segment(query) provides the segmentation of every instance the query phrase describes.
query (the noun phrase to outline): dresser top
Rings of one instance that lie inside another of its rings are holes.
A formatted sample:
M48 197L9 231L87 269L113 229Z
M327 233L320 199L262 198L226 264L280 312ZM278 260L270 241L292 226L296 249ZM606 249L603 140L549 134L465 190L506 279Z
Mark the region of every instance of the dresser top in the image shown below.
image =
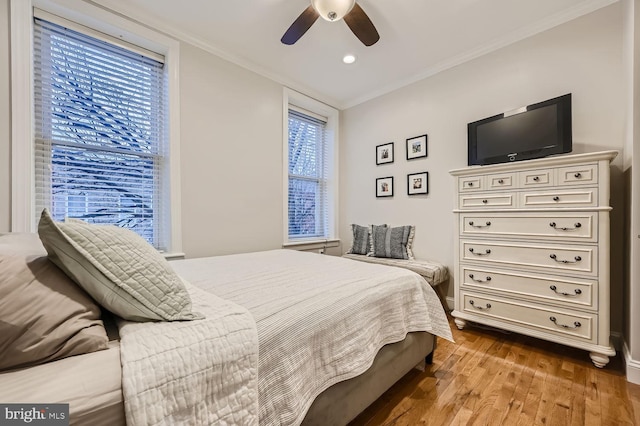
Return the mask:
M541 167L550 167L606 160L611 161L618 155L618 151L612 150L596 152L567 155L561 155L546 157L538 159L520 161L487 165L479 165L451 170L449 173L454 176L459 176L506 171L527 169Z

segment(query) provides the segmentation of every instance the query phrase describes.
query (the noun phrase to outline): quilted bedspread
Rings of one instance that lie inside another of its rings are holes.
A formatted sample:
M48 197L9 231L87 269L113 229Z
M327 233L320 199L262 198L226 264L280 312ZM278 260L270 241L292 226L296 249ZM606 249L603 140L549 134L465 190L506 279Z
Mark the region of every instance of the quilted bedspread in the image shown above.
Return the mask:
M416 273L402 269L350 260L343 258L286 250L263 252L176 261L171 263L178 274L194 285L246 308L256 321L259 344L258 378L259 402L259 423L265 425L299 425L315 398L331 385L356 376L368 369L378 351L386 344L402 340L408 332L425 331L450 340L452 336L442 305L430 285ZM194 309L203 312L194 296Z
M206 318L202 320L175 322L150 322L140 323L123 321L119 324L121 343L122 382L126 419L129 426L152 425L258 425L258 343L255 323L250 313L241 306L185 283L191 297L194 311L204 314Z

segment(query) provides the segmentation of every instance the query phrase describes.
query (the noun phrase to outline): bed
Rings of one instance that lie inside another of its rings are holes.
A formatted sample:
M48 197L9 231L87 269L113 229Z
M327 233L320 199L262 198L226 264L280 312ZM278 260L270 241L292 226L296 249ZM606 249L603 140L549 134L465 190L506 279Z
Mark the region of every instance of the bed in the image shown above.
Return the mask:
M31 367L0 372L0 402L69 402L72 424L168 424L176 423L263 424L346 424L412 368L423 362L435 349L435 335L451 340L451 332L438 296L422 277L410 271L335 257L287 250L275 250L264 252L175 261L170 265L185 281L195 310L204 312L208 319L199 321L140 323L116 319L113 324L106 322L110 337L108 349L66 358ZM219 354L221 344L226 350Z

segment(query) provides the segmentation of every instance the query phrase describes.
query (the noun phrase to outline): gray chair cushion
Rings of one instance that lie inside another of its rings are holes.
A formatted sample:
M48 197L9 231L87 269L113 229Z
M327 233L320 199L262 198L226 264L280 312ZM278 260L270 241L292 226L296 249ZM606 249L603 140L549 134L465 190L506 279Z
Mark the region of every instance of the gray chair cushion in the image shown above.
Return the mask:
M410 270L419 274L432 286L436 286L448 279L448 270L446 266L438 262L430 260L411 260L384 258L378 258L352 254L345 254L343 257L364 262L380 264L390 266L398 267Z

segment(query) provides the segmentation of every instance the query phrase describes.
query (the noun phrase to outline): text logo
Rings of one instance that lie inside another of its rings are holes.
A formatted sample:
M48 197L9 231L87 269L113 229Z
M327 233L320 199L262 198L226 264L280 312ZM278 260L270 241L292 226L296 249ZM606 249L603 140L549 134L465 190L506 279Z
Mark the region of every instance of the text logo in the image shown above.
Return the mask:
M0 404L0 426L28 425L47 426L69 426L69 404L37 404L25 403L23 404Z

